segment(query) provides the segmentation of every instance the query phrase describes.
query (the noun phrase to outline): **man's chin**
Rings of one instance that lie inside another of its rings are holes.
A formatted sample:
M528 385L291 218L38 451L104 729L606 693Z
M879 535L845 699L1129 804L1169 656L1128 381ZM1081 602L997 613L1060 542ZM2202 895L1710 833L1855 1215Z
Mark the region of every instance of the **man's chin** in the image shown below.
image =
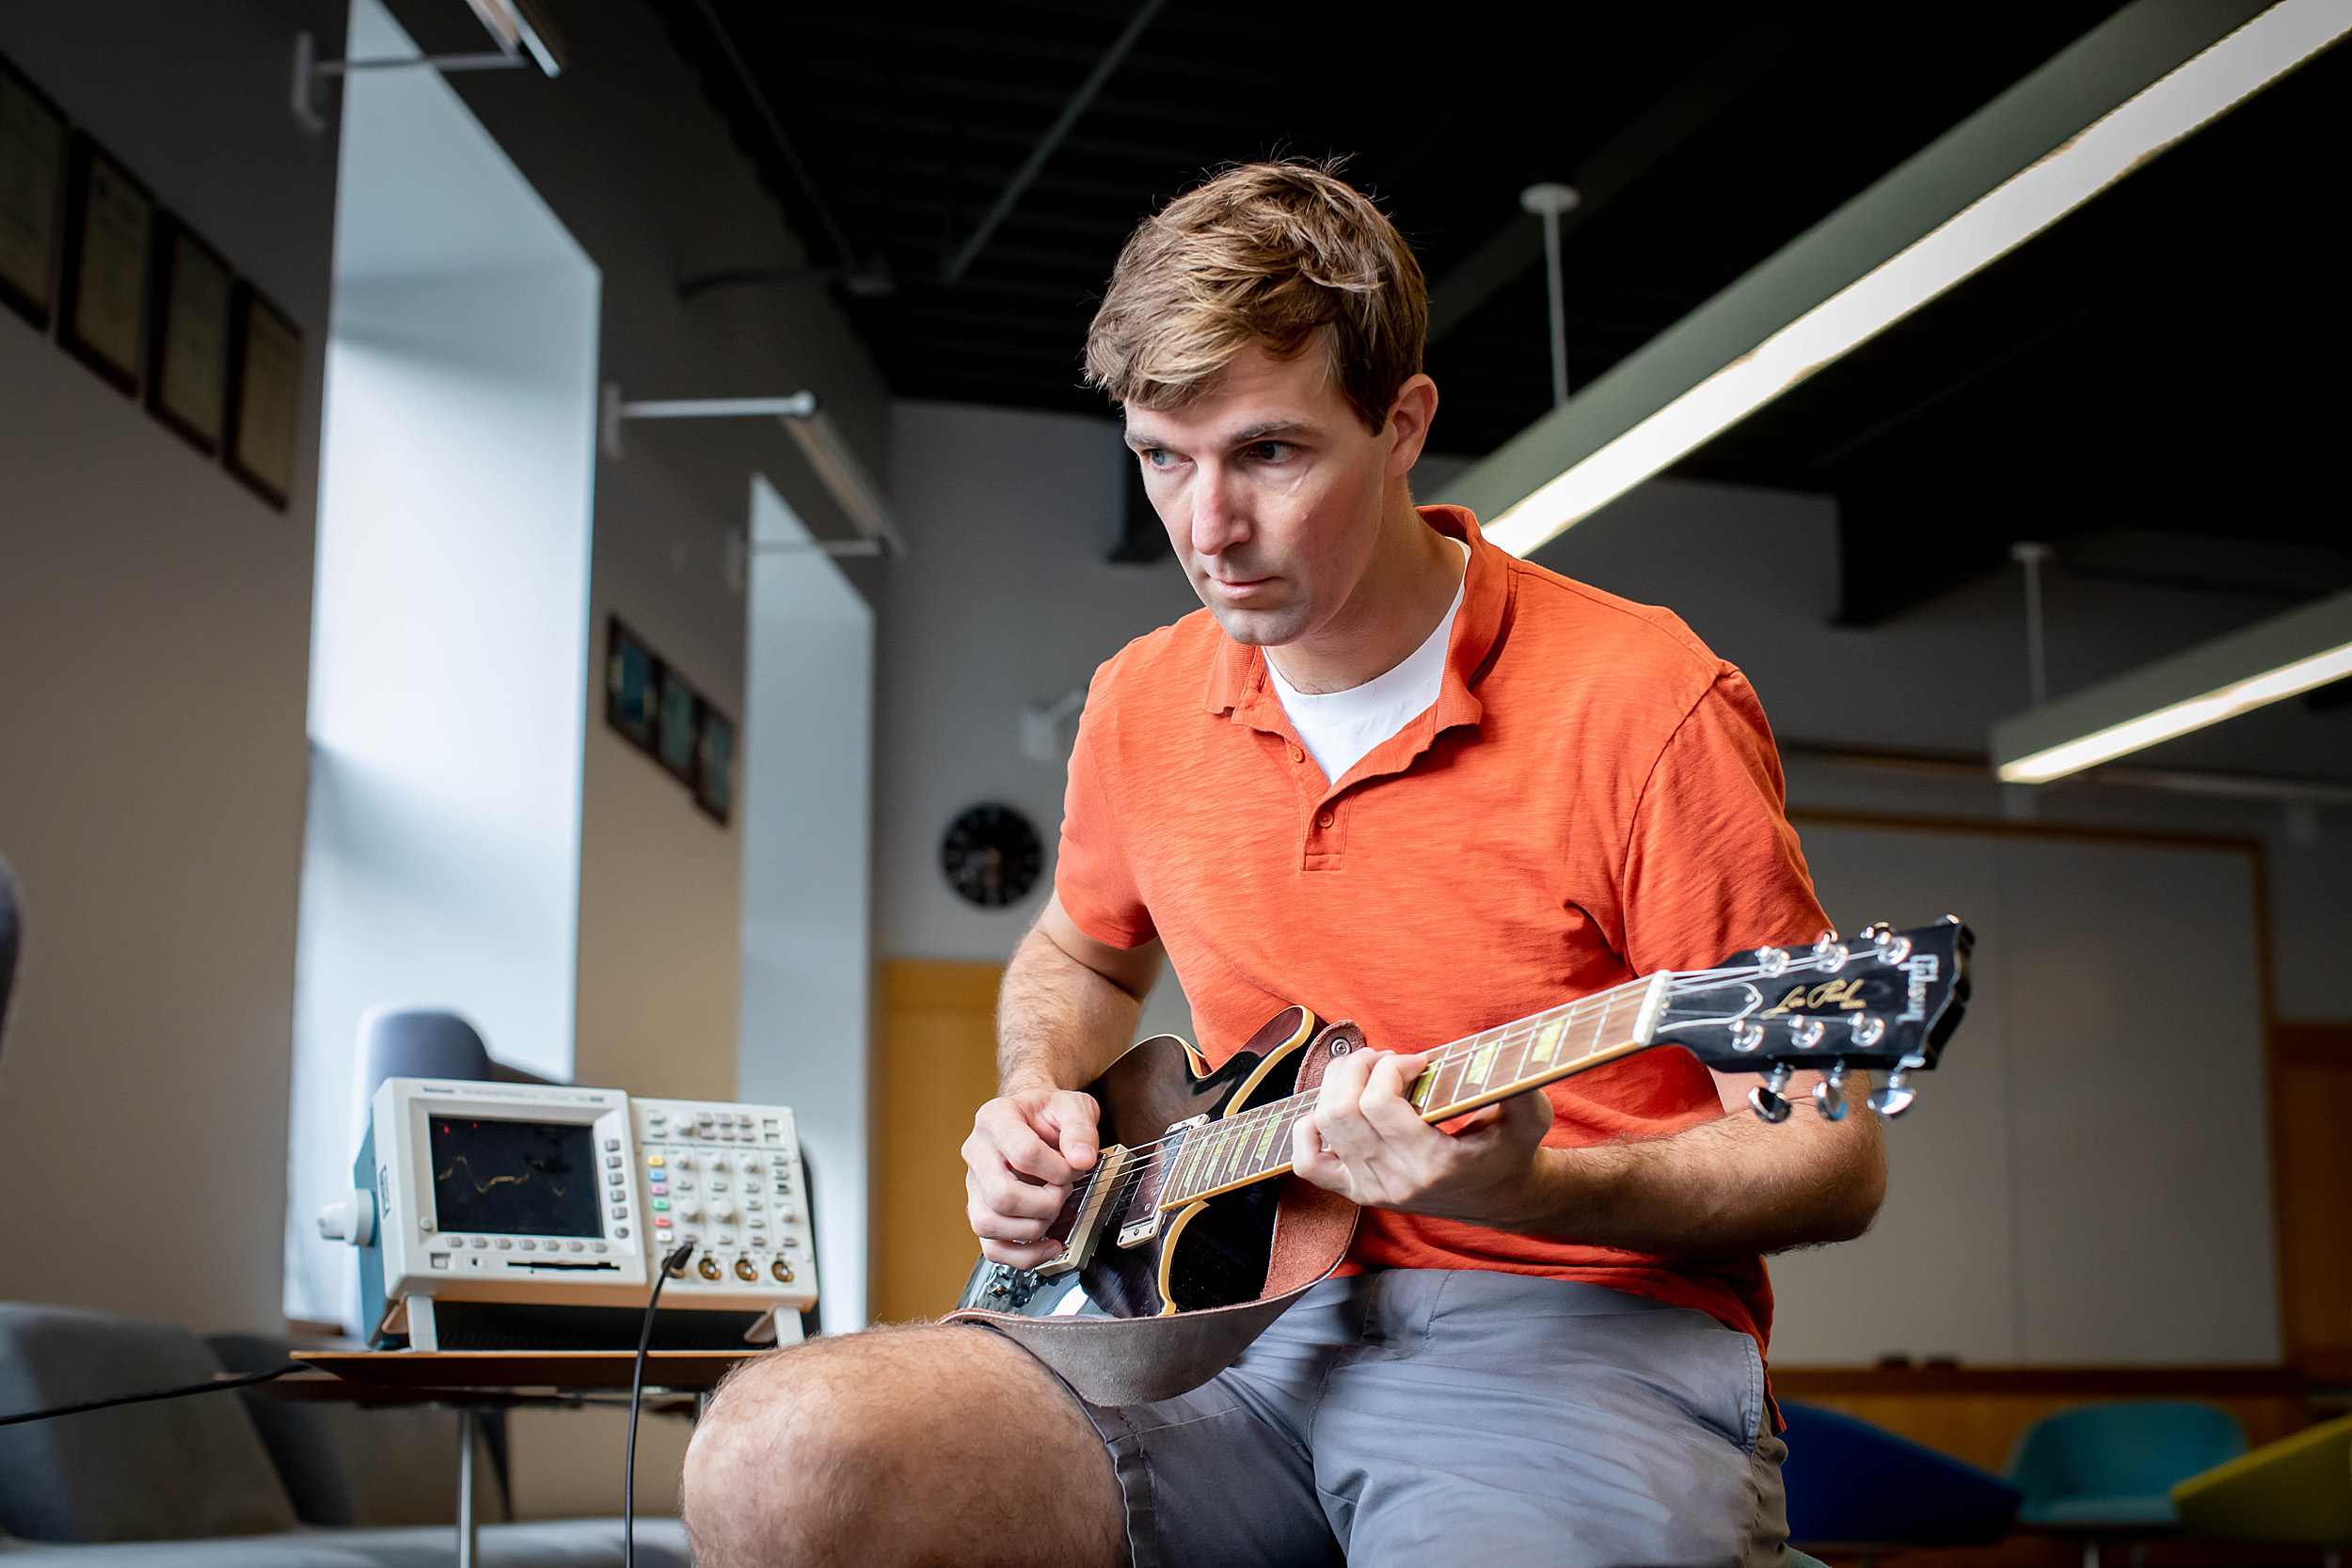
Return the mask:
M1295 640L1302 632L1305 617L1303 611L1294 607L1277 610L1219 609L1211 605L1211 613L1227 636L1236 642L1248 646L1266 647L1282 645Z

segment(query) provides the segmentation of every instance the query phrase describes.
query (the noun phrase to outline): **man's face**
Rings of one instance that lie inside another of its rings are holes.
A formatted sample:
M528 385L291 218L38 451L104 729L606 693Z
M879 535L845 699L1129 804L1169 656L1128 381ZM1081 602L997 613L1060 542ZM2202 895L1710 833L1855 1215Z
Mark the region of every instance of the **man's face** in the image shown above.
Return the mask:
M1326 354L1315 348L1284 362L1251 344L1196 399L1173 411L1127 408L1126 437L1142 466L1147 489L1196 592L1228 635L1244 645L1285 644L1325 627L1349 598L1372 560L1381 529L1385 485L1400 426L1392 418L1375 436L1342 393Z

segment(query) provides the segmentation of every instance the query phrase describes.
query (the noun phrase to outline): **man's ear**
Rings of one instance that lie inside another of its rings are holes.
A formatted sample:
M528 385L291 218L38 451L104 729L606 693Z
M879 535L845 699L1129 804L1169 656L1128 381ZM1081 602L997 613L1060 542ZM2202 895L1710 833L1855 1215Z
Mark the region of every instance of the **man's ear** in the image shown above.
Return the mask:
M1389 478L1401 478L1409 472L1422 452L1438 407L1438 396L1435 381L1425 373L1413 375L1400 388L1389 410L1388 419L1396 437L1385 467Z

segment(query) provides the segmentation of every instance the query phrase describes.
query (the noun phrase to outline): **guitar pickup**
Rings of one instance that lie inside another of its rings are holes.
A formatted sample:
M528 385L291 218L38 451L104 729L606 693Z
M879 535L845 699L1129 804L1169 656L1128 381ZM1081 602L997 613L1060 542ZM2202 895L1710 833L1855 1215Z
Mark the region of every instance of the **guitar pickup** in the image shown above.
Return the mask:
M1159 1158L1147 1165L1125 1208L1116 1243L1122 1248L1135 1247L1158 1236L1163 1221L1161 1201L1168 1173L1173 1169L1191 1132L1208 1122L1205 1114L1170 1126L1160 1142Z
M1107 1219L1110 1200L1120 1185L1120 1179L1134 1156L1124 1146L1113 1145L1099 1151L1096 1166L1087 1185L1073 1196L1075 1213L1067 1234L1063 1253L1032 1271L1040 1277L1050 1277L1084 1267L1092 1256Z

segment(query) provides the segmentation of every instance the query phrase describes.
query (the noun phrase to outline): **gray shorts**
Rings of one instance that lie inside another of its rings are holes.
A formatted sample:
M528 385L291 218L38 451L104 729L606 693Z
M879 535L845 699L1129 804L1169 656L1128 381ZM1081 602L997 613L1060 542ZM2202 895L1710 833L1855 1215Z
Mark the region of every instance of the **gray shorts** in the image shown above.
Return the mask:
M1755 1340L1698 1312L1592 1285L1483 1271L1388 1270L1326 1282L1307 1293L1230 1370L1194 1392L1152 1404L1084 1408L1110 1451L1123 1494L1136 1568L1317 1568L1344 1560L1359 1568L1541 1565L1776 1565L1784 1561L1785 1507L1779 1467L1787 1449L1769 1431L1762 1363Z

